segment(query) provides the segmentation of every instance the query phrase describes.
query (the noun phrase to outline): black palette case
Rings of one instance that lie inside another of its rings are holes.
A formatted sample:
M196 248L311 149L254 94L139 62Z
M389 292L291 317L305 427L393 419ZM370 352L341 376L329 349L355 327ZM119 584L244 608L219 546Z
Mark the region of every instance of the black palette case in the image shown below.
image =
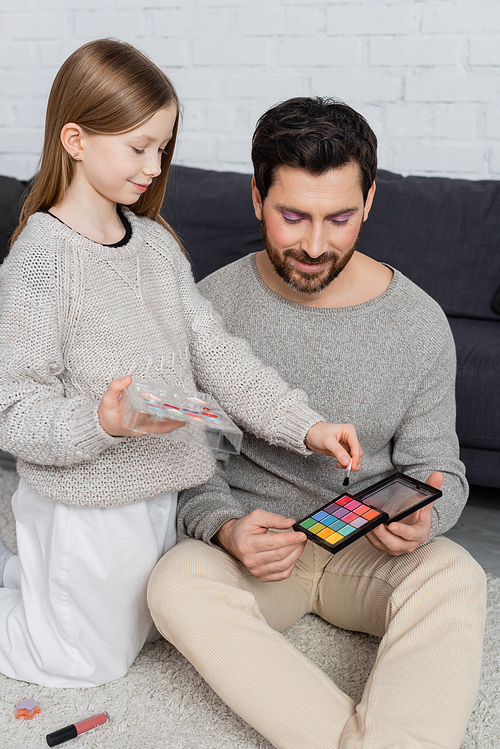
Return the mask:
M388 524L402 519L442 496L442 492L427 484L397 471L388 477L370 486L354 495L347 492L338 496L335 500L329 502L294 524L293 529L305 533L310 540L333 553L338 552L382 523Z

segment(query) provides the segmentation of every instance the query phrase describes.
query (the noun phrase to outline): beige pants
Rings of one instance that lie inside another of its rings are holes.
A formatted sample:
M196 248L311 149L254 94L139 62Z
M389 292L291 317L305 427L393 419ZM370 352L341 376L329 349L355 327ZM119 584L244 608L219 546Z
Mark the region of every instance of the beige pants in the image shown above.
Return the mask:
M379 553L363 538L334 556L309 541L289 580L262 584L246 568L223 551L193 539L184 540L160 560L151 577L147 598L158 630L184 654L217 693L235 711L279 749L412 749L459 748L478 689L485 613L486 584L484 572L464 549L442 536L411 553L396 558ZM382 637L375 664L358 706L279 633L310 611L336 626Z

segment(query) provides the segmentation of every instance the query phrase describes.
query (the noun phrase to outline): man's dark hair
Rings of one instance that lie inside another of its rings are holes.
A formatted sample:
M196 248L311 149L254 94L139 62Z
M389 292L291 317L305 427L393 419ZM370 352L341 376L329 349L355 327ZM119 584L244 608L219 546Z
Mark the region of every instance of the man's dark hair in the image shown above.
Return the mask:
M377 138L363 116L339 100L332 98L310 97L297 97L277 104L260 117L252 141L252 159L256 184L263 201L275 179L277 167L283 165L305 169L315 175L320 175L333 168L340 168L351 162L357 163L360 169L363 197L364 201L374 181L377 167Z

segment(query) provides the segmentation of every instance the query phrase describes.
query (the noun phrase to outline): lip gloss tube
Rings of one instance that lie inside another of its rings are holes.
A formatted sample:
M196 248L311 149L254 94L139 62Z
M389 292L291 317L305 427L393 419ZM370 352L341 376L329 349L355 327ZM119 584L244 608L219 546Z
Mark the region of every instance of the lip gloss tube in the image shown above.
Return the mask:
M104 712L74 724L69 725L50 734L46 735L47 744L52 747L76 737L81 734L91 730L96 727L108 723L110 719L108 712Z

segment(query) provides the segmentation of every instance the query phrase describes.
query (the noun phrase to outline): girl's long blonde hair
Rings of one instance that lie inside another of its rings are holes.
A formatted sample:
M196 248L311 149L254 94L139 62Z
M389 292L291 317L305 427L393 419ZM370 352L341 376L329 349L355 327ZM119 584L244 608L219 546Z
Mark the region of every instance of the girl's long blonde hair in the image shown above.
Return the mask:
M129 44L110 39L101 39L87 43L78 49L63 63L53 83L47 106L44 143L39 172L34 179L22 208L19 224L12 238L12 244L23 229L30 216L36 212L47 210L61 200L75 173L76 165L61 143L60 134L64 125L69 122L78 123L87 133L102 134L117 134L131 131L147 121L160 109L174 104L178 110L172 136L161 159L162 171L153 181L150 187L130 208L136 215L149 217L161 223L175 236L174 232L159 215L165 192L168 174L177 135L179 116L179 101L173 85L167 76L142 53Z

